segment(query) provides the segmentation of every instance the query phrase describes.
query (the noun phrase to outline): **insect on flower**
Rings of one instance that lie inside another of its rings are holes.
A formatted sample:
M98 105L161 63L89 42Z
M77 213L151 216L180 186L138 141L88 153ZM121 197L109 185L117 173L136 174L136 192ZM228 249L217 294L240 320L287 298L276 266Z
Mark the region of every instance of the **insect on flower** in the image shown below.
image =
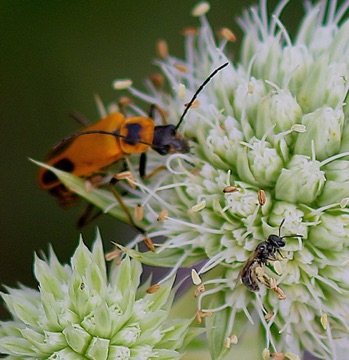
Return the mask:
M149 177L157 172L157 169L146 177L146 152L151 148L161 155L166 155L172 153L185 153L189 152L188 140L180 135L177 131L183 121L185 116L199 94L210 80L221 70L229 64L227 62L215 69L199 87L186 107L177 124L154 125L153 115L156 105L151 106L148 117L138 116L126 118L121 112L115 112L102 119L95 124L62 139L53 149L46 163L54 167L80 177L91 178L94 174L101 173L103 168L123 159L129 154L140 154L139 173L141 178ZM50 192L62 206L66 207L74 204L77 197L63 185L56 175L49 170L42 168L39 170L38 183L41 188ZM115 188L118 178L114 177L109 184L110 188L126 215L129 223L136 231L145 234L143 229L137 226L128 208L123 202L122 198ZM91 205L79 219L78 226L83 226L96 217L91 217Z
M281 229L286 219L283 219L279 227L278 235L274 234L269 235L268 239L258 244L253 253L249 256L240 272L239 277L244 285L251 291L255 292L259 291L259 286L258 282L261 283L279 294L283 293L281 289L280 289L264 274L263 267L265 265L270 261L277 261L276 252L283 258L284 258L279 249L286 245L285 238L294 237L304 237L301 235L296 234L281 236Z

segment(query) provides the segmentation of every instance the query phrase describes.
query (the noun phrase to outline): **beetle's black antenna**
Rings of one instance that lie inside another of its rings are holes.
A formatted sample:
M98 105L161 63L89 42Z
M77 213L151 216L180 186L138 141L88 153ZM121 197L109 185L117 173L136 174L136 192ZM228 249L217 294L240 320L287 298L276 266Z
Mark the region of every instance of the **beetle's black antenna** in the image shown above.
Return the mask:
M62 146L73 139L82 135L97 134L111 135L115 137L126 138L127 140L127 137L116 132L109 132L101 130L88 130L86 131L78 132L62 139L58 144L54 146L53 150L57 150ZM187 105L178 123L175 128L177 130L181 124L186 114L190 108L193 104L199 94L211 79L221 70L229 64L228 61L214 70L200 86L193 96L189 103ZM143 141L137 140L137 143L140 143L154 147L154 145Z
M200 86L193 96L189 103L187 105L182 115L181 116L179 121L175 128L175 130L177 130L181 124L185 116L196 99L199 94L211 79L221 70L229 64L228 61L213 71L207 78Z
M59 143L55 145L53 149L54 151L58 149L65 144L70 141L77 137L84 135L97 134L112 135L110 136L118 137L130 140L134 140L132 138L128 138L127 136L122 135L117 132L111 132L100 130L88 130L86 131L78 132L74 134L68 136L62 139ZM155 146L150 143L148 143L140 140L136 140L137 143L141 143L153 147Z

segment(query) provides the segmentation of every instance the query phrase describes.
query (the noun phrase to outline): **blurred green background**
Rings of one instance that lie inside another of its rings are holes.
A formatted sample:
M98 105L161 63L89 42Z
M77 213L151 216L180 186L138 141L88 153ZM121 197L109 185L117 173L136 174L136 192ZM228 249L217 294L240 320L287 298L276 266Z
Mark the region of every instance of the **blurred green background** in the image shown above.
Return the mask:
M78 110L93 122L99 119L93 96L97 92L106 104L115 100L121 95L111 88L113 79L131 77L137 87L142 88L142 80L157 69L152 63L155 56L155 42L161 38L167 40L172 55L182 57L184 53L181 31L184 27L198 24L198 20L190 16L190 12L196 1L187 0L99 1L80 1L60 0L34 1L2 0L0 4L1 123L1 211L0 218L1 226L0 253L1 259L0 284L14 286L18 281L31 286L35 286L32 274L33 251L47 250L50 242L62 261L66 262L76 247L80 231L74 226L83 207L65 210L59 207L54 199L38 188L36 181L37 167L28 161L28 156L41 161L54 144L68 134L75 132L79 127L67 114L72 110ZM213 0L208 16L214 28L229 27L241 38L235 18L246 7L255 1ZM126 241L132 237L128 227L117 222L112 217L104 216L82 231L86 243L90 244L98 224L107 248L111 248L110 241L122 238ZM295 1L290 10L300 14L301 1ZM294 18L283 19L288 26L297 24ZM274 8L277 1L269 1L270 8ZM2 311L0 318L6 317Z

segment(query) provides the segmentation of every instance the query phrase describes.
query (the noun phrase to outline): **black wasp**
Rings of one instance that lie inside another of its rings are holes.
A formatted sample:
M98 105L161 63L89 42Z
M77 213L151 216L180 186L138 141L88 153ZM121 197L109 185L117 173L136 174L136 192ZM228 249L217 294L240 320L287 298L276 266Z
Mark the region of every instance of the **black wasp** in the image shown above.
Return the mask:
M286 219L283 219L279 227L279 235L273 234L269 235L268 239L258 244L253 253L249 257L241 270L239 275L243 284L250 290L254 292L260 291L259 290L258 282L263 283L266 287L271 288L270 282L268 278L264 275L263 269L263 265L265 265L270 261L277 261L276 252L283 258L284 258L279 249L286 245L285 238L292 237L303 237L302 235L294 234L293 235L281 236L281 229Z

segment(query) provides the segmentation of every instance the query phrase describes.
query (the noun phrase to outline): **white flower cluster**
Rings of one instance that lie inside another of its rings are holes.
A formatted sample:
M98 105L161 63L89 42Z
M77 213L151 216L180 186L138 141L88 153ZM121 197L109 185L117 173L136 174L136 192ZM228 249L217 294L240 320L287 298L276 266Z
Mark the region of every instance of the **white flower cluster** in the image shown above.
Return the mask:
M226 29L225 36L217 43L204 12L208 10L207 4L193 13L200 17L201 27L186 31L186 59L178 59L167 54L165 46L161 44L159 66L169 86L162 88L160 78L147 80L147 92L140 92L130 85L129 90L132 95L165 110L171 122L177 123L186 104L211 72L227 61L231 64L211 79L187 114L178 131L190 140L191 150L189 154L173 154L165 159L156 154L150 154L149 165L153 169L165 164L167 169L144 181L136 177L136 189L130 188L124 202L131 208L140 203L144 209L143 225L154 242L161 236L166 238L164 243L156 247L156 253L141 254L134 250L128 252L149 264L173 266L172 274L178 267L206 260L199 273L203 274L214 268L210 279L205 281L197 294L199 316L214 314L206 320L212 356L217 360L223 353L228 340L242 335L246 321L262 323L264 356L281 352L294 359L305 349L323 359L342 359L341 344L348 340L349 322L349 119L348 95L349 83L349 21L345 17L349 1L344 1L340 7L335 0L305 3L305 15L293 40L279 18L289 1L281 1L272 14L268 15L266 0L260 0L260 6L245 11L239 22L243 30L240 62L233 62L227 51L227 45L234 37ZM286 243L279 261L262 267L266 274L260 274L261 291L255 295L238 281L242 269L259 244L280 231ZM72 180L57 172L63 182L81 195L117 217L122 217L112 196L101 189L86 191L80 178ZM135 105L129 105L129 114L147 115ZM129 165L131 171L137 175L137 162L131 158ZM143 239L139 236L129 245L130 249ZM156 220L163 210L167 214L161 222Z
M244 31L241 62L233 63L225 51L227 38L217 44L204 14L198 32L187 34L185 61L167 55L159 64L174 93L169 95L149 82L147 95L131 88L131 93L168 111L170 119L179 119L181 110L211 71L228 60L232 64L214 77L199 96L197 106L189 111L179 131L192 140L190 154L172 155L167 161L168 172L141 185L144 192L142 205L148 210L148 230L151 237L162 235L168 238L157 251L159 257L177 253L179 266L200 254L209 259L199 273L203 273L215 267L220 270L218 279L206 281L211 290L199 294L199 311L214 312L230 308L228 326L225 321L223 335L241 334L246 318L253 322L255 308L266 331L266 347L276 352L281 351L301 354L304 348L321 358L332 359L336 356L336 338L348 339L349 291L349 212L347 207L349 194L349 137L348 107L346 103L349 85L349 22L342 18L349 6L348 0L338 9L335 1L323 1L313 6L307 1L306 14L293 41L279 18L288 1L282 1L268 20L265 0L260 2L260 7L247 10L239 22ZM261 296L251 293L239 284L239 271L259 243L267 239L270 234L276 234L283 219L282 235L300 234L304 237L287 237L278 277L272 267L265 271L276 278L287 297L284 301L278 300L274 292L261 288ZM159 225L153 220L163 208L169 212L167 220ZM265 205L258 200L258 194L262 189L265 195ZM265 321L264 307L274 313ZM222 193L227 186L234 186L234 192ZM153 156L153 166L159 165L159 158ZM215 302L214 294L221 299Z

